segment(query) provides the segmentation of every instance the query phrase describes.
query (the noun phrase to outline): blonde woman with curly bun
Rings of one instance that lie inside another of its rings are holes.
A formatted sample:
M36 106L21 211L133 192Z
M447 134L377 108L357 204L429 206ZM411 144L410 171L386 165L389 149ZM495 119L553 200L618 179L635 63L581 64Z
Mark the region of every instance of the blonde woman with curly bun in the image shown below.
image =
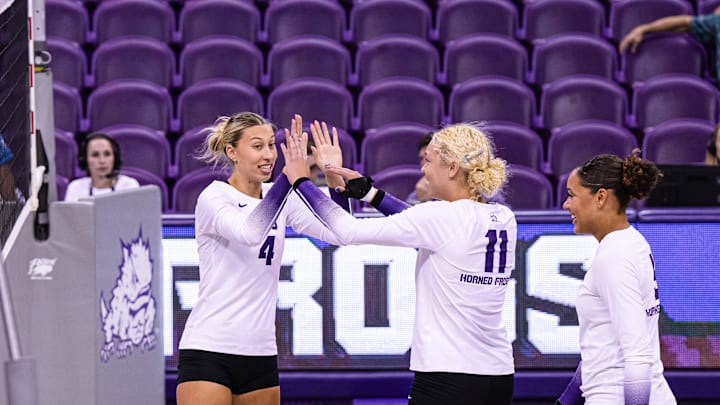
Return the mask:
M230 172L227 181L214 181L199 194L195 212L195 225L198 248L200 281L198 300L188 319L179 344L177 405L211 404L216 405L280 405L280 398L275 327L278 283L286 226L290 226L296 231L333 243L339 243L291 192L291 186L283 174L272 183L264 183L270 179L277 156L273 126L257 113L244 112L228 117L221 117L209 131L201 158ZM317 148L316 158L321 164L341 162L341 155L326 155L321 153L323 148ZM296 115L288 132L302 132L302 118ZM314 122L316 130L327 133L327 126Z
M571 213L575 233L592 235L600 242L595 255L579 289L576 303L579 325L579 342L582 361L570 383L557 401L560 405L614 405L621 404L644 405L676 405L676 400L663 375L663 365L661 361L658 322L661 309L655 274L655 264L649 244L640 232L630 225L625 213L630 200L647 198L662 174L654 164L637 156L641 152L637 149L626 158L606 154L595 156L572 171L567 182L568 196L562 207Z
M285 174L303 200L345 244L376 244L417 248L415 317L410 366L415 373L409 397L409 404L502 405L510 404L513 396L514 372L512 349L502 318L506 290L514 267L517 227L514 214L506 206L485 202L501 189L506 180L505 162L495 157L491 143L481 129L471 124L457 124L438 130L426 150L423 171L430 195L436 200L412 206L371 186L371 180L354 171L337 167L325 167L328 173L341 175L348 181L344 191L346 195L368 201L389 217L356 219L334 204L307 179L309 173L304 151L304 139L291 137L282 146L286 161ZM333 143L327 138L313 132L315 145L328 145Z

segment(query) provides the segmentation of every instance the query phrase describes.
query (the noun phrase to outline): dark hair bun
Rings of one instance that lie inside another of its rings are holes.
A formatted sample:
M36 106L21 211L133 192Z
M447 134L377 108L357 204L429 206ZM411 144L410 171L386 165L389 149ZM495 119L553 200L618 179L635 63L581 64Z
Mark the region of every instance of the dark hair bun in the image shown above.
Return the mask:
M637 155L640 150L634 150L632 154L623 160L622 185L629 196L636 199L642 199L647 197L655 187L662 174L655 164L652 162L641 158Z

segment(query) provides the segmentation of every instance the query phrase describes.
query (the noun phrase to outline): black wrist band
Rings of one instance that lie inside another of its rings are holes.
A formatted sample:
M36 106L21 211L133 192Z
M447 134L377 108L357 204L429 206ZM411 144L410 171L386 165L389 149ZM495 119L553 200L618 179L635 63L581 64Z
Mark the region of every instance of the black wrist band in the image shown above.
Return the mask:
M346 182L345 190L342 195L349 198L361 199L366 196L368 192L372 189L372 185L373 181L371 177L367 176L352 179Z
M304 181L308 181L311 180L307 177L299 177L293 184L293 188L294 190L298 188L300 184L304 182Z
M377 192L373 198L370 203L373 207L378 208L383 199L384 199L385 193L383 190L378 189Z

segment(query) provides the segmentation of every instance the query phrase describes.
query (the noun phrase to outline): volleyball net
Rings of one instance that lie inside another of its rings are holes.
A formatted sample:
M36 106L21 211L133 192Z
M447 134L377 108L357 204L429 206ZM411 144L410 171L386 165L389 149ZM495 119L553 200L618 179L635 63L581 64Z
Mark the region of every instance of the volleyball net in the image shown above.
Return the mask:
M0 0L0 142L0 206L0 248L4 245L16 220L30 193L32 165L31 150L31 140L32 124L30 102L30 51L28 25L28 1Z

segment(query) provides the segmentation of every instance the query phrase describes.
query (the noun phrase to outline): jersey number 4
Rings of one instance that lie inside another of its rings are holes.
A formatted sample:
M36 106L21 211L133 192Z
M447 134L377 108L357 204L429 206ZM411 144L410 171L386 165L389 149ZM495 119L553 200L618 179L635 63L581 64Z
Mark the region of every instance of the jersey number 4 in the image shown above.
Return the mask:
M274 256L274 248L275 236L268 236L262 246L261 246L258 258L266 259L265 263L269 266L271 263Z
M498 234L497 230L491 229L486 234L488 241L485 260L485 272L493 272L495 256L495 249L498 239ZM499 251L499 256L498 273L504 273L505 271L507 256L508 235L506 230L501 230L499 233L500 240Z

